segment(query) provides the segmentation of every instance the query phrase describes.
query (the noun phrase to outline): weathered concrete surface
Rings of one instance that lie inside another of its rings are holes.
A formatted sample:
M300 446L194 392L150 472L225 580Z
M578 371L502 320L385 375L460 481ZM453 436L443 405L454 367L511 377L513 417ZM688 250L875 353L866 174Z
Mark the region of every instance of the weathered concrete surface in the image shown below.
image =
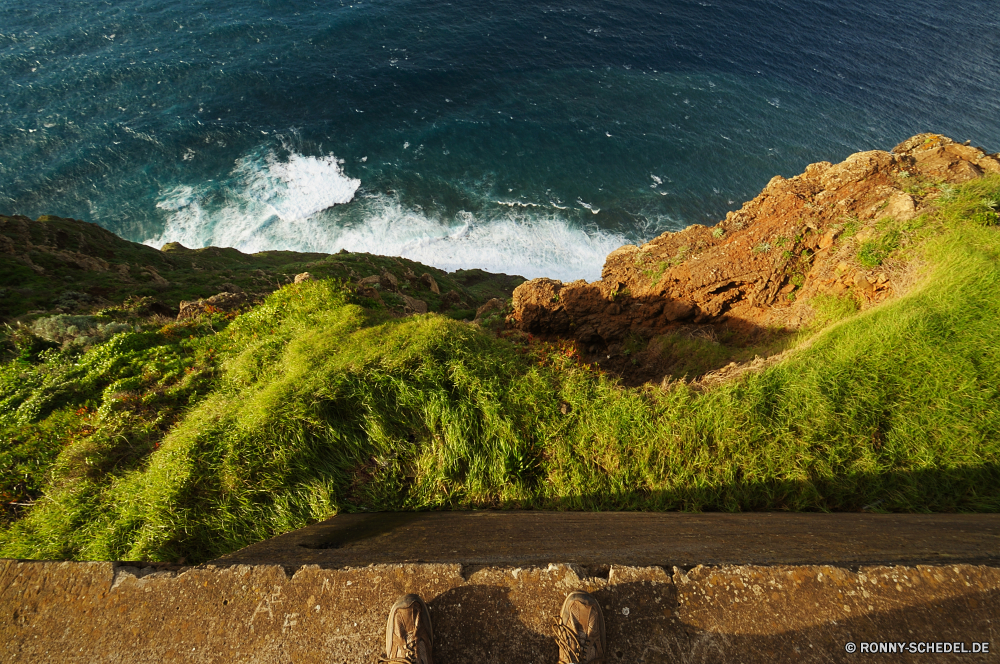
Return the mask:
M490 512L344 515L247 548L203 566L0 561L0 662L276 662L373 663L382 652L386 611L399 595L415 591L427 600L435 627L437 664L556 662L557 652L549 627L567 593L580 587L594 593L605 607L611 663L724 662L932 661L991 661L1000 613L1000 515L746 514L693 514ZM876 642L934 642L989 643L990 655L846 653L846 643Z
M826 566L720 566L668 571L658 567L611 567L605 576L584 576L581 569L566 565L524 568L482 567L468 575L456 564L391 564L349 569L298 568L290 577L281 566L209 566L161 572L110 563L0 562L0 662L272 662L373 663L382 650L386 610L400 593L418 592L428 601L435 629L435 655L437 663L554 663L558 655L548 627L567 592L581 587L597 595L605 610L611 663L742 662L997 661L997 622L1000 618L1000 569L983 566L864 567L856 571ZM934 642L989 643L990 655L887 655L847 654L847 642Z
M426 562L502 566L546 566L551 560L607 569L609 564L690 568L700 564L808 565L834 564L839 566L966 563L1000 566L1000 514L881 514L850 513L828 514L760 513L731 514L530 512L502 511L454 512L386 513L343 515L246 548L219 559L216 564L255 564L279 562L291 568L313 563L325 567L363 566L372 563Z

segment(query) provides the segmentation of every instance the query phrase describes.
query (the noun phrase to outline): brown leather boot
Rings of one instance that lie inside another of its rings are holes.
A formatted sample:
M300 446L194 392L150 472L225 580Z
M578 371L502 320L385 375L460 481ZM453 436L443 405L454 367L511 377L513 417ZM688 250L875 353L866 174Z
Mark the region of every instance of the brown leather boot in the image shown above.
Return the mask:
M425 603L418 595L408 594L399 598L391 608L388 616L386 632L386 656L378 661L387 664L433 664L432 654L433 632L429 611Z
M605 662L606 636L604 618L599 604L594 596L582 591L576 591L566 596L559 619L554 625L556 640L559 650L559 664L596 664Z

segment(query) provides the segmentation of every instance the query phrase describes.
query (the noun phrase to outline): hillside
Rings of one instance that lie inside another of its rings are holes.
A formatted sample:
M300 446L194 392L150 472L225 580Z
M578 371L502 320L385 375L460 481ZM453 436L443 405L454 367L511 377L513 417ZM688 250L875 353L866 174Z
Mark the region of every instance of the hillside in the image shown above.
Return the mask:
M307 272L316 279L336 278L344 282L353 281L373 298L372 285L384 294L382 305L401 314L407 305L404 296L423 302L430 311L447 312L462 318L493 297L506 297L524 278L491 274L478 270L462 270L450 273L409 260L342 251L336 255L273 251L247 255L235 249L211 247L193 250L172 242L160 250L124 240L95 224L48 216L37 219L0 216L0 317L5 322L46 314L89 314L145 297L139 308L148 313L176 318L182 302L208 298L224 292L243 296L234 300L254 302Z
M610 254L601 282L565 284L469 272L446 274L405 260L356 254L308 255L274 252L249 257L233 250L140 247L71 219L0 219L7 355L0 372L0 453L8 526L0 534L0 555L12 557L202 561L342 511L495 508L686 510L996 511L1000 506L1000 235L1000 162L986 152L923 134L888 152L860 153L837 165L815 164L799 177L773 181L762 194L713 228L694 227Z

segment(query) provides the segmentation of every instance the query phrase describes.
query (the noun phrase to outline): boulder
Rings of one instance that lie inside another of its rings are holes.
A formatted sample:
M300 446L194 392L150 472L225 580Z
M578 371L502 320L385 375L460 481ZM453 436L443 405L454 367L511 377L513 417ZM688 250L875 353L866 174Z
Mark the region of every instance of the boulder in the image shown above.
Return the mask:
M427 286L430 290L436 294L440 294L440 289L438 285L432 276L428 273L423 273L420 278L421 282Z
M475 319L476 324L494 312L502 312L506 307L506 303L502 300L498 298L492 298L477 309Z
M394 291L398 290L398 280L396 276L386 270L383 269L379 280L382 287L388 291Z
M455 290L451 290L443 296L441 301L440 310L445 311L452 308L456 308L460 305L464 305L460 295Z
M912 196L904 192L897 192L890 197L887 205L883 212L884 216L888 216L900 221L906 221L916 216L916 202Z
M315 280L313 276L308 272L298 273L294 278L294 283L297 284L302 283L307 281L311 281Z
M194 301L181 301L179 307L178 320L190 319L206 313L213 313L219 311L231 311L236 309L247 301L246 295L242 293L223 292L205 299L201 299Z
M425 301L410 297L404 294L402 297L405 303L404 312L406 314L426 314L428 311L428 307Z

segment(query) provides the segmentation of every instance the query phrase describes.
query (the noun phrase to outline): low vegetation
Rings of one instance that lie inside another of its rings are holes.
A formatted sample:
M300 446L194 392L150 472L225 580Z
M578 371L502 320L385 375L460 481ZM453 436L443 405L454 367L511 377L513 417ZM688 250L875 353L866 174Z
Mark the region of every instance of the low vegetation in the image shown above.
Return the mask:
M245 312L215 313L177 324L124 309L105 320L35 322L35 333L9 333L9 359L0 369L0 494L12 507L0 536L0 557L204 561L268 537L344 511L506 508L613 510L998 511L1000 498L1000 244L996 215L1000 178L992 177L940 192L936 210L904 228L885 228L871 251L862 243L857 260L922 260L927 275L903 297L859 313L848 298L815 300L815 325L785 361L700 392L683 382L629 389L579 361L573 346L510 340L477 326L434 313L400 318L368 305L334 278L285 286ZM677 339L692 354L711 344Z

